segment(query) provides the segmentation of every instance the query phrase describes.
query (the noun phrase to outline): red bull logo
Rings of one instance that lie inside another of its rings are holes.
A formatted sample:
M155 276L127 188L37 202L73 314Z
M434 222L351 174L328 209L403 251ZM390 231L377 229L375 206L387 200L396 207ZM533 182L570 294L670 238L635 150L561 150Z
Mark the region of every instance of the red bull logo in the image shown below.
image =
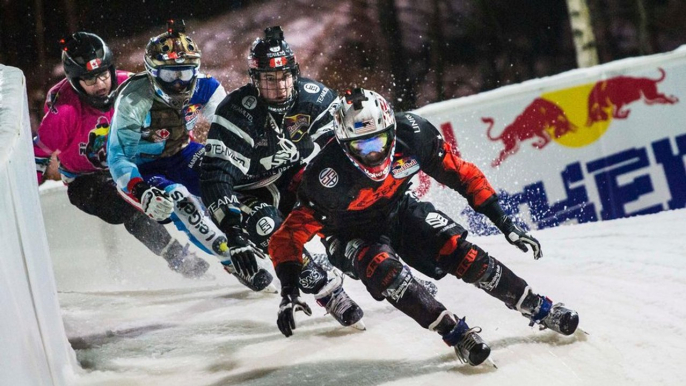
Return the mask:
M502 163L508 156L517 152L522 141L534 138L538 139L531 145L538 149L542 149L551 141L551 137L559 138L571 131L576 131L576 125L570 122L565 113L557 104L548 100L541 98L536 98L531 104L526 107L523 113L516 117L515 121L506 127L500 135L496 137L491 136L491 131L495 121L491 118L482 118L482 121L488 124L487 135L490 140L495 141L501 140L505 147L491 164L494 168Z
M204 107L200 104L194 104L188 106L185 111L185 118L186 122L191 122L191 121L196 119L202 112L202 107Z
M586 126L590 126L596 122L608 120L610 116L617 119L626 119L631 110L625 107L635 101L643 100L647 105L658 104L673 104L678 102L678 98L671 96L667 96L659 92L656 85L665 79L666 73L662 68L658 68L661 74L659 78L655 79L640 77L636 77L620 76L596 83L590 93L588 100L588 118Z
M523 141L534 140L531 147L541 150L552 141L566 147L582 147L594 142L604 134L613 119L627 119L631 111L627 106L635 102L642 101L647 105L664 104L673 104L679 102L676 96L668 96L658 91L657 85L665 79L666 73L662 68L658 68L661 74L658 78L619 76L598 82L545 93L535 99L496 137L491 134L496 121L490 117L483 117L482 121L488 125L486 135L492 141L501 141L504 147L490 165L496 167L509 157L517 153ZM588 101L585 105L578 101Z

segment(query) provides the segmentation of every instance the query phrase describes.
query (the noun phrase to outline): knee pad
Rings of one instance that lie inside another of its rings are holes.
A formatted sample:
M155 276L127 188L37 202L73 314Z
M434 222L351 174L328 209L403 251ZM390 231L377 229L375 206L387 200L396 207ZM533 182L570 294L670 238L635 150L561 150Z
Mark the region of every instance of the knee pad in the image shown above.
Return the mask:
M375 243L370 245L363 245L358 247L354 257L354 265L357 276L360 278L367 288L368 292L377 300L381 300L396 293L397 288L393 286L398 283L399 277L404 277L404 266L397 257L391 247L385 244Z
M283 218L277 208L264 202L254 201L246 205L243 221L243 227L248 233L250 240L259 248L267 254L268 243L271 236L282 224Z
M471 243L463 239L458 239L457 245L452 252L447 255L439 255L439 261L442 267L448 272L468 283L475 283L490 275L495 268L495 264L492 258L483 250L478 246Z
M304 293L311 294L318 294L325 286L329 282L327 272L318 264L311 259L307 258L303 266L299 276L298 286Z
M359 279L353 262L357 253L363 245L365 243L360 239L354 239L346 242L339 239L334 236L329 236L322 240L330 263L348 276L356 280Z

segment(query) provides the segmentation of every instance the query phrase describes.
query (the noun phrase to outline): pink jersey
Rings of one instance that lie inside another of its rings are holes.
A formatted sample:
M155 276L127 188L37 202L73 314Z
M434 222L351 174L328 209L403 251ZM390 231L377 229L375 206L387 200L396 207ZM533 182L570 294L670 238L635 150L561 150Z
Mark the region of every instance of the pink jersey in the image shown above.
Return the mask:
M82 101L77 93L65 78L49 90L44 107L45 115L38 129L38 135L34 143L34 153L38 164L40 159L49 158L54 151L59 151L60 170L64 177L68 177L65 181L80 174L85 174L107 169L106 149L111 119L114 112L114 108L104 112L93 107ZM118 84L123 83L131 74L125 71L117 71L117 78Z

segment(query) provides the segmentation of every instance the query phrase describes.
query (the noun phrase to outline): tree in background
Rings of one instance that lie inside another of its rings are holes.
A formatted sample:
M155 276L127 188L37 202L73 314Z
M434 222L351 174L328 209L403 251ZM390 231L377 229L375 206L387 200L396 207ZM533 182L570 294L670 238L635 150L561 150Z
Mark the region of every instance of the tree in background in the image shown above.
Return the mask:
M231 30L237 35L258 31L271 24L311 25L298 31L313 35L301 39L300 51L313 53L307 71L339 91L357 85L382 91L398 109L410 109L441 100L469 95L533 78L552 75L576 67L576 57L566 0L434 0L423 2L404 0L345 0L315 3L309 0L198 1L198 6L188 7L188 1L136 2L136 11L131 13L131 4L124 2L95 2L84 0L66 0L51 2L36 0L25 2L0 0L0 62L21 68L26 73L34 121L40 119L46 85L62 75L56 70L60 52L57 41L77 29L93 30L107 37L118 58L138 58L142 43L151 36L149 31L163 24L166 18L181 17L188 19L193 27L200 29L206 24ZM686 42L686 1L668 0L586 0L597 45L600 63L632 56L669 51ZM217 43L206 48L206 58L215 58L212 75L231 81L237 72L230 66L243 68L245 53L244 41L236 40ZM333 14L332 9L347 9L348 14ZM212 21L223 18L231 21L218 24ZM340 28L342 18L349 24Z

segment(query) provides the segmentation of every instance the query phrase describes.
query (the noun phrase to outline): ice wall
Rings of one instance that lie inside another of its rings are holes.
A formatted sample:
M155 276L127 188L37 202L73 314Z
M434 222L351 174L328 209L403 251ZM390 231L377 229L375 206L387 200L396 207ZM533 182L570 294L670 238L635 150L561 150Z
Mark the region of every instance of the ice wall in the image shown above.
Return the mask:
M25 77L19 69L0 64L0 385L67 385L74 376L76 365L75 355L66 338L60 312L35 175Z

